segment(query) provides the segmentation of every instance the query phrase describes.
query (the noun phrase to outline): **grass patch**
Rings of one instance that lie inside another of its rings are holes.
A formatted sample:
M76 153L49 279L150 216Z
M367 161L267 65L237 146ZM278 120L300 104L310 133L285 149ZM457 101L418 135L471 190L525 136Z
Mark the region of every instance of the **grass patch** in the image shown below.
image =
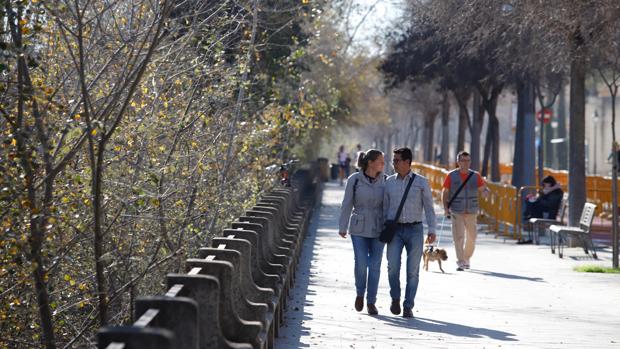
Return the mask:
M601 273L607 273L620 274L620 268L616 268L600 266L596 265L586 265L582 266L579 266L574 268L574 270L580 272Z

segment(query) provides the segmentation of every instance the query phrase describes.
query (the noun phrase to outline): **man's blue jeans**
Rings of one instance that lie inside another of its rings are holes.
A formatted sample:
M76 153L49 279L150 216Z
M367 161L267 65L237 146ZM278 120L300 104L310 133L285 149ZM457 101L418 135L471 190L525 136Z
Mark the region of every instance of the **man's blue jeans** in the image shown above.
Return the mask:
M400 299L401 295L400 279L401 259L402 250L404 246L407 253L407 277L403 307L409 309L413 308L419 281L419 270L423 247L423 224L417 224L412 226L399 226L392 241L387 245L388 274L390 289L390 294L393 299Z
M378 238L369 238L351 235L355 259L355 268L354 270L357 295L363 297L367 287L367 292L366 296L368 304L375 304L379 281L381 263L385 244L380 242Z

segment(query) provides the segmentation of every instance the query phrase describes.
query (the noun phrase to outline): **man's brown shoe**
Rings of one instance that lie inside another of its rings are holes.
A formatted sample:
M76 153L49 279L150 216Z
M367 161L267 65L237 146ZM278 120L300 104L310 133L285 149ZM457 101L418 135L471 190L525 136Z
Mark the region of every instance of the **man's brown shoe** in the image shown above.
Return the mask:
M373 304L367 304L367 311L369 315L378 315L378 311L375 305Z
M363 296L357 296L355 302L355 310L359 312L363 310Z
M398 299L393 299L390 307L390 311L395 315L399 315L401 311L400 304L400 300Z
M408 308L404 308L403 311L403 317L406 318L413 318L413 316L412 309Z

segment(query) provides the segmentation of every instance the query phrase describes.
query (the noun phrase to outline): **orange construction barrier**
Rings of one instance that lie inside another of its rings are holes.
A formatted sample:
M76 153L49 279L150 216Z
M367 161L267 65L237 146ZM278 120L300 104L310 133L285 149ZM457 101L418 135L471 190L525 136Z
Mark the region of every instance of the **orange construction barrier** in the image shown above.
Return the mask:
M521 211L518 205L517 188L507 184L487 182L490 192L487 197L482 197L480 201L481 213L490 221L490 225L497 234L511 235L515 238L521 238L517 235L519 230L514 228L518 225L517 217L517 213ZM412 163L412 170L428 179L434 196L436 200L440 200L444 181L449 171L445 169L420 163Z
M487 182L490 192L487 198L481 197L480 201L481 213L488 219L493 230L498 234L509 235L517 239L521 239L521 207L523 200L523 193L535 190L535 187L529 187L517 188L511 185L502 183ZM587 201L597 205L596 213L599 217L610 219L612 210L612 203L611 178L599 176L587 176L586 181L586 188ZM436 200L440 201L443 182L449 171L440 167L418 163L412 163L412 169L430 180L431 189ZM568 186L568 172L544 168L544 176L553 175L566 191ZM502 164L500 171L503 175L512 176L512 164Z

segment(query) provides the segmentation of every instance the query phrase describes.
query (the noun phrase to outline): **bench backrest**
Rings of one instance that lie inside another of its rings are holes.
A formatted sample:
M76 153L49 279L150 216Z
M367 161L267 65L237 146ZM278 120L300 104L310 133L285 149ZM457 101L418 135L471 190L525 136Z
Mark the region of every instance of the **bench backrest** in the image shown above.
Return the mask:
M563 223L567 212L568 210L568 193L564 193L562 199L560 206L560 212L559 217L556 217L557 220L561 223Z
M585 203L584 206L581 216L579 224L580 224L580 228L584 230L584 232L589 233L590 231L593 220L596 207L597 206L591 203Z

